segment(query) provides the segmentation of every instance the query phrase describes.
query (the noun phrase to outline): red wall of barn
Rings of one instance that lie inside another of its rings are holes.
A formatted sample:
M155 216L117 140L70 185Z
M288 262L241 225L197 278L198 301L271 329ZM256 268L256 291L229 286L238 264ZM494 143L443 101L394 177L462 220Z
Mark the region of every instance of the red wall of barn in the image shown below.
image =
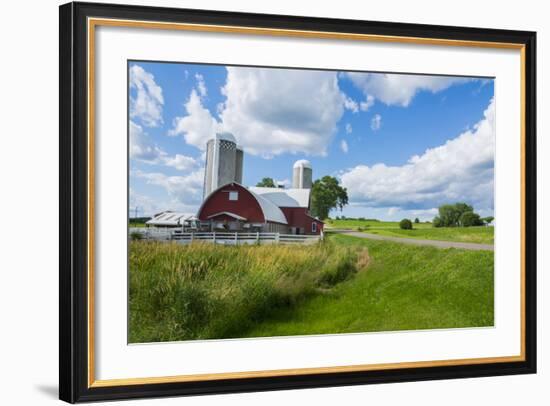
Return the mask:
M289 227L298 227L304 229L305 234L320 234L322 230L323 226L322 222L316 220L307 214L308 212L307 208L299 207L280 207L287 219ZM317 231L313 233L311 224L314 222L317 223Z
M214 192L207 198L198 214L198 218L202 221L206 221L211 215L225 211L233 213L246 218L248 222L254 222L263 223L265 220L261 209L256 199L250 193L247 189L237 184L229 184ZM234 201L229 199L229 191L238 191L238 200Z

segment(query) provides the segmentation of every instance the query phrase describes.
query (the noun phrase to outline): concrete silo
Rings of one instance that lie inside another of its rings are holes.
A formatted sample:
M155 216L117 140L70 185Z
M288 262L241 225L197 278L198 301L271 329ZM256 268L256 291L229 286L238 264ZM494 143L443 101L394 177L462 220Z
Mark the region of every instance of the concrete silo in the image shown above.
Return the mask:
M302 159L295 162L293 168L293 178L292 187L300 189L311 189L312 185L312 167L310 162L306 160Z
M243 150L241 146L237 145L236 149L236 153L235 174L235 181L240 184L242 184L243 174L243 164L244 154Z
M242 183L243 152L242 149L237 147L236 140L232 134L228 133L219 133L207 142L203 198L209 195L211 192L224 185L233 182Z

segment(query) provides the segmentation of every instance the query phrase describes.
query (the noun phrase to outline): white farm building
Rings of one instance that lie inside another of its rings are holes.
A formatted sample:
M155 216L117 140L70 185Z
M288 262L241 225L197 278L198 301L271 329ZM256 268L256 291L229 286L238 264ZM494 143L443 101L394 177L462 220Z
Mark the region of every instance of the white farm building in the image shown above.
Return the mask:
M160 213L156 214L149 220L145 223L147 227L170 228L198 229L198 219L194 213L186 213L170 211L165 211Z

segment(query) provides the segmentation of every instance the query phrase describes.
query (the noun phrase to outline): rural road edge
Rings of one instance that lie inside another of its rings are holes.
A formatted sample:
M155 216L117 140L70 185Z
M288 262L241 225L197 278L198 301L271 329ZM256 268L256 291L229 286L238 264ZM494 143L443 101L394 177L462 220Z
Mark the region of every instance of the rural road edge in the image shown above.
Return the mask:
M396 237L386 236L348 230L333 230L330 232L349 235L360 238L379 240L390 241L401 243L417 245L426 245L441 248L454 248L472 250L487 250L494 251L494 245L490 244L484 244L460 242L445 241L421 239L417 239Z

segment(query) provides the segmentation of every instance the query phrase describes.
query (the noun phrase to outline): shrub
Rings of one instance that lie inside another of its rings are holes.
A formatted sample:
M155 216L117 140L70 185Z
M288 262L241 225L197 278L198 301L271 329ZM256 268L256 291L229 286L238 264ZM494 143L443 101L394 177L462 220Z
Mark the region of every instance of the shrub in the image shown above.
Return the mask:
M414 223L419 224L417 223L421 223L420 222L419 218L415 218Z
M411 221L408 219L402 219L399 224L400 229L409 230L413 229L413 225Z
M433 227L443 227L443 223L440 217L436 216L433 220L432 223Z
M143 239L143 237L142 233L134 231L135 232L131 232L130 236L131 240L133 240L134 241Z

